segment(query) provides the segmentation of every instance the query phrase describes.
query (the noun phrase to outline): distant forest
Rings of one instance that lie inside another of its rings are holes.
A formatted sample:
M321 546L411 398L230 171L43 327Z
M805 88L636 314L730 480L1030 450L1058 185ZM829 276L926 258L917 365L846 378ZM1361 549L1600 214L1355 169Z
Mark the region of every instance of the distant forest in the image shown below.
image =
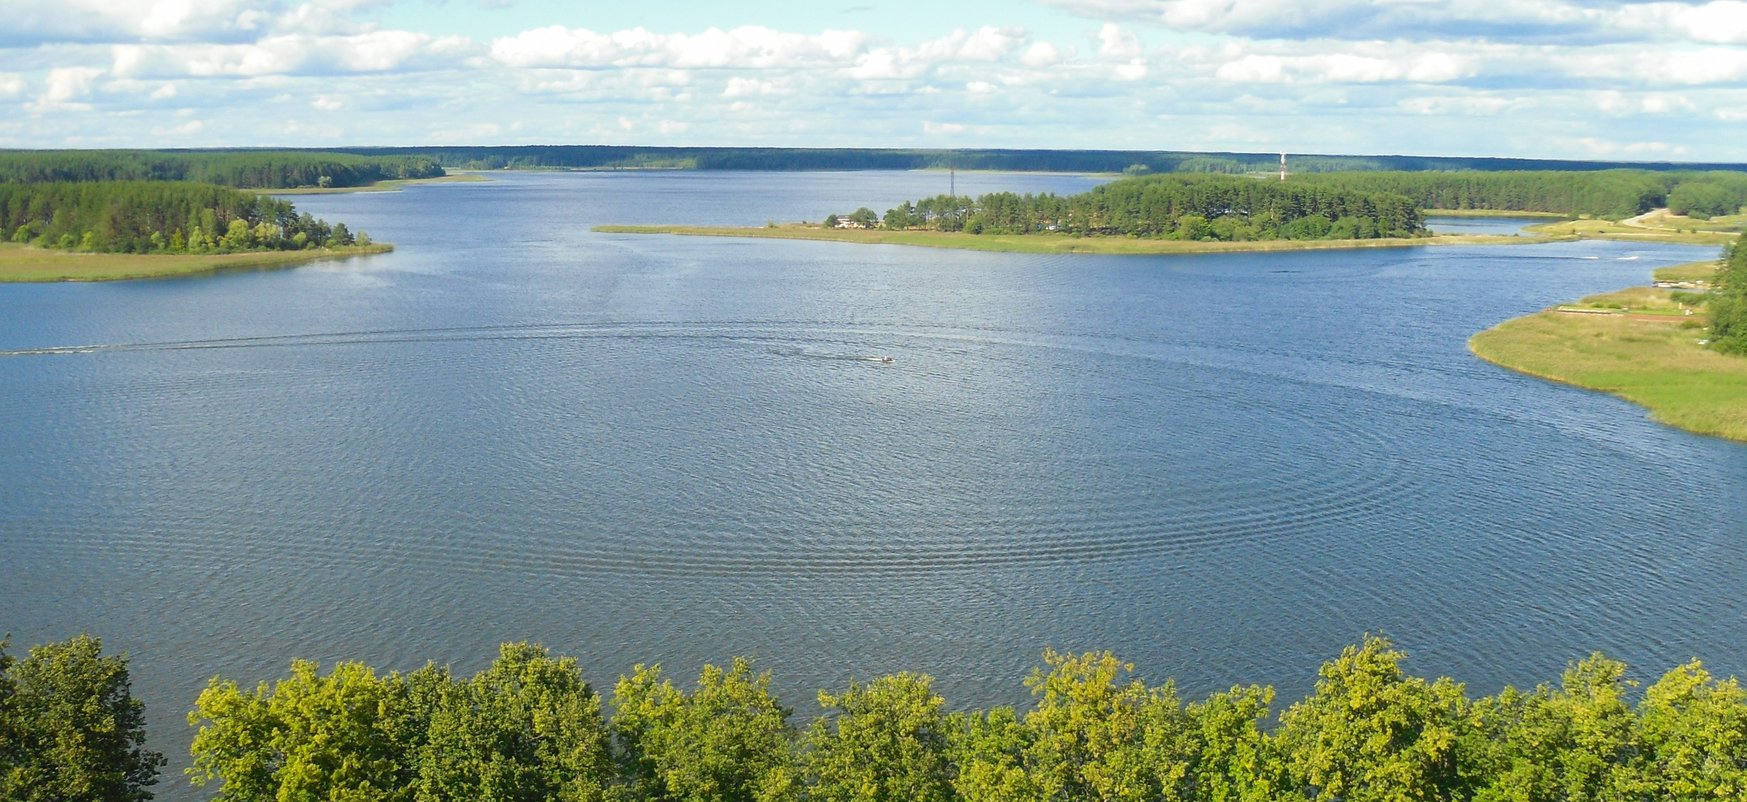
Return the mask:
M386 180L444 176L444 169L432 158L417 156L368 156L337 152L297 151L224 151L70 150L66 151L0 151L0 183L86 182L109 181L186 181L252 189L282 189L312 187L356 187Z
M1425 236L1420 210L1404 195L1330 187L1306 182L1283 182L1219 176L1167 175L1122 179L1076 195L993 193L974 198L943 196L905 203L886 212L881 221L885 228L961 231L971 234L1027 234L1050 231L1071 234L1224 241L1350 239ZM868 216L860 210L849 218L865 221Z
M368 235L351 233L343 223L331 225L306 213L300 215L289 202L216 185L160 181L119 181L70 183L0 184L0 230L14 243L88 252L163 253L219 253L264 250L293 250L369 243Z
M1358 192L1382 192L1406 196L1422 209L1527 211L1621 219L1663 207L1699 218L1737 214L1747 203L1747 173L1722 171L1685 171L1615 170L1584 172L1528 171L1516 172L1372 172L1298 176L1297 181L1308 185Z
M951 150L933 149L658 147L587 145L534 145L530 146L343 148L339 152L373 156L414 156L432 159L445 167L468 169L532 168L748 170L892 170L939 169L1074 172L1188 172L1239 174L1277 171L1279 153L1262 153L1102 150L980 149ZM1485 158L1295 154L1288 156L1291 173L1456 170L1501 171L1591 171L1627 167L1656 171L1747 170L1747 164L1725 163L1691 164Z

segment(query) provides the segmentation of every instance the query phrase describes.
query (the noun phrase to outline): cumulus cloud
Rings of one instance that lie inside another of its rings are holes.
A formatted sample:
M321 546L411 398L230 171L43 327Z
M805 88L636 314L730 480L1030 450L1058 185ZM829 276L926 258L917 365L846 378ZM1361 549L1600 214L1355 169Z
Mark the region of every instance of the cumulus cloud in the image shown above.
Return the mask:
M321 75L397 71L418 71L459 66L459 62L477 49L469 40L458 37L439 37L403 31L382 31L348 36L315 37L301 35L277 36L246 44L160 45L118 45L113 48L112 72L119 77L244 77L278 75Z
M1312 3L1299 0L1040 0L1044 3L1093 19L1142 21L1173 30L1214 33L1261 39L1337 39L1359 41L1379 39L1516 41L1573 44L1642 41L1686 41L1721 44L1747 43L1747 0L1714 0L1700 4L1684 2L1582 2L1578 0L1517 0L1508 4L1487 0L1321 0Z
M98 78L104 73L100 69L84 67L55 68L49 72L44 83L45 89L35 102L38 108L47 108L77 104L81 105L89 98Z
M1391 82L1444 83L1472 74L1474 69L1461 56L1442 52L1420 53L1407 52L1385 55L1338 53L1284 56L1280 55L1250 54L1235 58L1220 65L1214 73L1219 80L1238 83L1288 83L1301 81L1339 83L1368 83Z
M714 27L697 34L678 33L660 34L639 28L609 33L551 25L492 41L489 54L498 62L511 67L559 67L579 69L602 69L639 67L731 68L762 69L828 64L848 59L865 47L866 37L857 32L829 31L816 35L786 33L759 26L744 26L725 31Z
M11 0L1 38L0 97L32 125L0 124L0 145L151 145L138 136L245 145L299 136L340 141L609 141L633 143L941 145L1400 150L1518 149L1609 148L1623 158L1707 141L1738 150L1730 123L1747 121L1747 9L1747 0L1524 0L1504 7L1489 0L1040 0L1085 18L1026 30L993 16L985 27L926 29L920 17L911 37L795 26L688 27L683 19L614 31L531 22L524 30L499 37L453 36L382 26L384 0ZM187 114L157 133L137 120ZM272 109L261 115L215 113L215 109ZM840 26L863 20L834 14L827 22ZM391 0L438 7L433 0Z
M275 33L332 34L361 32L369 27L359 19L361 12L390 3L384 0L198 0L8 0L4 27L0 27L0 46L27 46L51 42L108 43L166 42L205 42L242 43Z

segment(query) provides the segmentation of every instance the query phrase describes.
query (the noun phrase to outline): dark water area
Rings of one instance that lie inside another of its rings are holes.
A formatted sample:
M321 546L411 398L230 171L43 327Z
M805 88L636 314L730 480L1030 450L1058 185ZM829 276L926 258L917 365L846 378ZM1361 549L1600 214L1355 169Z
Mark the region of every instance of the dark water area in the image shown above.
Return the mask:
M1555 220L1557 218L1538 217L1443 217L1433 216L1426 219L1426 227L1436 234L1459 235L1523 235L1526 227Z
M469 673L488 663L500 641L531 639L578 658L599 688L638 662L659 662L680 678L738 653L756 657L801 718L813 715L813 691L901 669L932 673L955 708L1025 702L1021 680L1043 649L1113 649L1153 682L1174 676L1192 696L1244 682L1276 682L1287 701L1308 691L1317 665L1369 631L1389 634L1411 653L1410 671L1465 680L1474 694L1555 679L1565 662L1603 649L1648 678L1696 655L1724 675L1747 669L1747 448L1662 427L1627 402L1519 376L1473 359L1464 343L1477 330L1560 301L1648 281L1652 267L1714 256L1716 250L1603 242L1172 257L1034 256L820 243L595 234L591 225L636 222L744 224L809 219L946 191L946 174L510 173L489 182L294 199L300 208L398 244L394 254L288 270L145 282L0 287L0 623L18 647L89 631L132 657L135 692L148 703L154 744L173 758L159 798L195 799L179 778L190 736L182 717L213 674L250 684L284 674L292 657L412 670L430 659ZM1097 178L958 174L958 191L1082 191Z

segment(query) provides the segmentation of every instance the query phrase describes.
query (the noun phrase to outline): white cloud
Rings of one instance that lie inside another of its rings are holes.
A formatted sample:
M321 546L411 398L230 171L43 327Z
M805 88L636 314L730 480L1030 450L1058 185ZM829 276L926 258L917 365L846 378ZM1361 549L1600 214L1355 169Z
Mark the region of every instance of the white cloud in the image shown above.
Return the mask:
M218 40L235 41L261 33L270 23L274 14L259 7L265 4L248 0L133 0L127 3L110 0L11 0L6 4L4 29L0 29L0 43L81 42L105 42L136 41L142 39L174 41Z
M985 26L970 34L959 49L957 54L959 58L972 61L997 61L1003 58L1023 44L1027 37L1023 29L1015 28L1000 28Z
M1114 23L1106 23L1098 30L1097 37L1099 44L1098 55L1109 60L1128 60L1140 58L1143 53L1138 39L1133 33Z
M1290 56L1259 54L1244 55L1221 64L1215 71L1215 76L1222 81L1237 83L1289 83L1293 82L1372 83L1403 81L1421 83L1444 83L1472 74L1472 69L1459 57L1445 53L1402 53L1387 55L1336 52L1323 54Z
M1141 21L1172 30L1226 34L1259 39L1333 39L1362 42L1383 39L1460 41L1471 40L1572 43L1679 41L1716 44L1747 44L1747 0L1712 0L1704 3L1628 0L1595 3L1581 0L1516 0L1508 4L1487 0L1322 0L1313 3L1300 0L1042 0L1042 2L1092 19Z
M1026 66L1036 68L1050 67L1062 62L1071 55L1071 51L1066 55L1051 43L1040 41L1032 44L1025 52L1021 58L1021 62Z
M74 104L79 104L88 99L94 88L96 81L104 72L100 69L84 67L53 68L46 76L44 92L37 100L35 105L42 108Z
M726 31L714 27L697 34L657 34L640 27L611 33L551 26L493 40L489 48L493 59L512 67L559 67L585 69L655 67L765 69L828 64L850 58L864 48L867 37L855 32L829 31L816 35L786 33L759 26L745 26Z
M1598 137L1580 137L1570 143L1594 156L1608 158L1652 159L1685 156L1688 152L1686 147L1662 141L1646 141L1624 142Z
M25 93L27 84L23 76L16 74L0 73L0 100L10 100L21 96Z
M755 96L776 96L792 94L793 90L784 84L776 81L763 80L741 76L735 76L730 78L722 92L722 97L733 98Z
M316 75L423 70L456 67L475 47L462 37L437 37L403 31L378 31L359 35L320 37L299 35L270 37L252 44L160 45L118 45L113 48L113 74L122 77L246 77L280 75Z

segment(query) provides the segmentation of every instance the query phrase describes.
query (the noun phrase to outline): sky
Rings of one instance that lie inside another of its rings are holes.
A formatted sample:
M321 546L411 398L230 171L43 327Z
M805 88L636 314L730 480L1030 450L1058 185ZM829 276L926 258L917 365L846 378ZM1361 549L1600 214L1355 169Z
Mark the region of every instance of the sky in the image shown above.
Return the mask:
M959 0L927 3L860 0L76 0L0 0L0 148L585 144L720 146L1109 149L1480 156L1747 163L1747 1L1401 0Z

